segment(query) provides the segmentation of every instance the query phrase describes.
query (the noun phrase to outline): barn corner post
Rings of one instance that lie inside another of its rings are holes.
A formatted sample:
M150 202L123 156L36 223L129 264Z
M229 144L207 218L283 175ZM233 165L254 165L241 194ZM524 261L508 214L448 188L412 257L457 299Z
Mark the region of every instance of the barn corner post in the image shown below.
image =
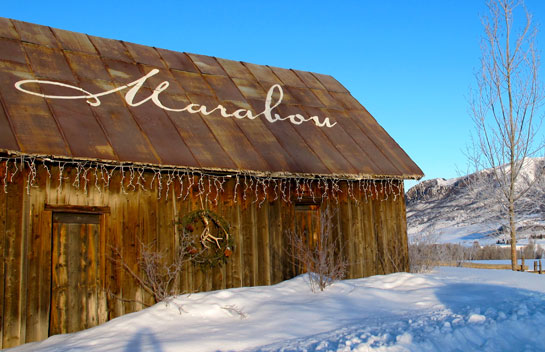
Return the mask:
M117 40L104 39L1 17L0 49L13 54L0 60L0 273L0 348L44 339L53 334L82 330L154 303L153 295L111 258L119 251L133 272L141 274L139 241L156 247L169 262L182 247L181 230L194 234L196 248L205 240L207 255L184 264L172 287L180 293L279 283L300 273L302 268L289 259L287 231L306 232L309 247L319 242L317 214L325 205L332 207L336 249L348 258L348 277L354 278L408 269L403 179L421 177L423 173L343 85L332 76L148 47ZM194 211L205 211L208 217L182 227L176 224ZM222 228L227 228L232 249L221 245L227 238ZM215 264L203 270L203 262ZM183 250L199 250L190 245Z

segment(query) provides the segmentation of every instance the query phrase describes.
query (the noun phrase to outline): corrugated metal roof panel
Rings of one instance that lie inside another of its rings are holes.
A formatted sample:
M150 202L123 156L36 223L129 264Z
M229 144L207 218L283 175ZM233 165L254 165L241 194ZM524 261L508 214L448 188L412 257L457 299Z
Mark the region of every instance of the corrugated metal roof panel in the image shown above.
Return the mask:
M360 147L356 141L345 130L343 126L339 124L336 128L330 128L322 129L322 131L331 143L344 158L350 162L352 166L362 173L367 174L377 173L378 167L372 159L373 156L368 154L364 149ZM306 113L310 116L330 116L334 115L339 116L339 111L334 111L309 107L305 107Z
M12 40L4 38L0 38L0 60L4 61L4 60L17 62L19 63L26 64L26 56L24 51L19 41Z
M97 80L110 81L111 78L103 62L99 56L76 52L65 51L64 54L71 69L80 81L85 79L92 80Z
M286 171L296 169L296 164L289 154L281 145L276 138L268 128L263 120L258 118L254 120L246 119L235 119L233 120L249 141L253 147L270 167L266 170L261 171ZM227 102L223 101L221 102L227 109L227 111L235 111L240 108L247 109L251 109L250 105L246 103L232 102Z
M245 100L241 93L230 78L226 76L208 75L202 75L215 93L218 99L222 100L235 101L245 102Z
M159 164L160 162L155 151L149 142L148 138L143 133L124 103L124 100L121 93L114 93L100 98L101 105L90 107L97 119L103 127L109 141L117 157L116 160L121 161L128 161ZM90 81L86 80L81 82L81 87L89 92L96 92L107 91L115 88L112 82L98 81Z
M55 120L51 114L45 100L39 97L27 94L22 94L14 89L14 82L25 79L35 79L34 75L30 72L27 66L15 63L5 61L0 63L0 95L4 104L6 113L20 146L21 152L36 153L42 153L47 150L49 154L64 155L70 155L69 151L66 147L65 141L58 128ZM0 143L5 143L2 139ZM5 149L9 148L1 146Z
M114 82L119 86L125 85L133 81L137 78L143 76L142 72L137 64L129 62L116 60L107 58L103 58L103 61L111 78L109 79ZM150 88L149 82L145 82L144 86Z
M19 40L20 38L11 20L4 18L0 17L0 37L12 39Z
M23 42L27 42L45 46L53 48L58 48L59 46L56 39L51 31L49 27L44 26L40 26L25 22L15 20L11 20L18 33L20 38Z
M252 74L259 82L268 86L275 84L282 84L282 82L277 78L269 67L250 63L244 63L244 64Z
M63 135L73 155L79 155L88 158L114 160L115 156L113 150L108 141L100 125L93 114L89 106L81 106L80 102L76 100L58 100L50 100L48 104L59 125ZM63 95L67 93L66 88L50 85L44 85L42 88L43 93L49 95Z
M199 166L203 168L213 168L236 169L236 165L218 142L203 118L200 114L193 114L186 111L168 112L167 113L172 121L196 160ZM161 100L165 106L172 107L184 107L191 103L185 96L175 96L168 94L163 94ZM194 166L192 165L183 165L186 166Z
M287 87L284 92L288 91L298 104L303 106L318 107L324 107L324 104L315 96L311 90L307 88Z
M157 50L170 69L195 73L199 73L197 69L193 63L185 53L175 52L170 50L157 48Z
M317 89L325 89L318 79L310 72L301 71L297 70L293 70L297 75L305 84L308 88Z
M266 126L276 138L283 149L295 162L294 169L281 171L295 173L303 173L305 172L317 174L330 174L332 173L317 156L315 152L311 148L301 137L297 132L292 123L282 123L278 121L274 123L266 123ZM263 101L250 100L249 102L255 111L260 111L263 105Z
M94 45L98 49L100 56L121 61L128 62L135 62L130 55L121 41L114 40L98 37L92 36L88 36Z
M202 75L196 73L180 71L173 70L172 73L178 82L186 92L189 92L194 94L207 95L213 96L214 93L207 82L204 79Z
M249 80L256 80L249 71L241 62L217 58L217 61L221 64L223 68L231 78L235 78Z
M128 162L275 175L328 175L334 177L419 177L423 173L365 109L338 81L328 75L264 66L194 54L181 53L113 40L0 18L0 149L73 158L89 158L109 161ZM40 80L25 83L21 80Z
M234 83L240 91L243 96L247 99L262 99L267 93L263 88L257 81L253 80L248 80L240 78L233 78Z
M270 68L278 78L282 81L283 85L290 86L290 87L307 88L307 87L292 70L274 67L270 67Z
M154 48L146 46L125 42L124 44L128 51L137 63L163 68L164 68L164 65L159 54Z
M343 93L344 92L348 93L348 90L343 86L334 78L332 76L321 74L313 73L313 74L328 91L333 92L339 92Z
M217 62L215 58L207 56L195 54L189 54L188 55L196 66L197 66L201 73L205 74L216 75L227 75L221 66L218 62Z
M369 137L366 130L361 128L361 126L354 120L350 114L344 111L341 112L329 110L331 114L330 116L335 116L337 117L335 121L345 130L365 153L369 159L375 166L375 174L382 175L397 175L402 174L401 170L397 169L395 165L388 160L383 153L384 147L376 144L374 140Z
M38 78L46 78L49 80L56 80L58 81L75 83L76 80L71 71L62 52L60 50L38 45L28 43L24 43L23 46L28 56L33 71Z
M51 28L54 34L60 43L62 48L66 50L82 52L95 55L97 54L96 50L87 35L80 33L63 30L59 29Z
M2 142L3 148L16 151L21 151L18 145L6 115L4 111L4 107L2 106L0 101L0 139Z

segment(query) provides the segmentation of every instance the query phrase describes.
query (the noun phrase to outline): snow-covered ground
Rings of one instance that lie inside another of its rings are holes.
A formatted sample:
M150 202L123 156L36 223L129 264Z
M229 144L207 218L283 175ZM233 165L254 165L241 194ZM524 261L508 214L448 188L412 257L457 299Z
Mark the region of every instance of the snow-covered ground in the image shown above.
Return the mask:
M400 273L339 282L319 293L311 293L304 275L270 287L242 288L181 296L167 305L162 303L145 310L118 318L95 328L72 334L54 336L42 342L23 345L11 351L240 351L545 351L545 275L514 272L503 270L488 270L442 267L429 274Z

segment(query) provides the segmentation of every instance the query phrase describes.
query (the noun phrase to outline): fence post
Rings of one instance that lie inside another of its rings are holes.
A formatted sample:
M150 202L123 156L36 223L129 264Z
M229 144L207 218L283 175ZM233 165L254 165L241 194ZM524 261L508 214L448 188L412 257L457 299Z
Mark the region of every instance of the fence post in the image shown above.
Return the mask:
M537 261L534 261L534 271L537 272L538 270L537 271L538 265Z
M540 258L539 263L539 274L542 274L542 263Z

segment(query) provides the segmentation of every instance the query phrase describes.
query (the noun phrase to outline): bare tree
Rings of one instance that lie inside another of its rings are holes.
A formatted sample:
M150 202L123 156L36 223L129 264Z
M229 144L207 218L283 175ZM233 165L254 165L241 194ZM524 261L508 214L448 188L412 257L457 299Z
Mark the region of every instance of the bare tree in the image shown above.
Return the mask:
M198 253L194 251L191 247L193 243L190 234L183 232L180 237L180 243L174 255L170 259L167 252L159 250L154 242L146 244L139 240L140 245L137 260L138 268L134 269L128 262L119 249L111 246L113 254L109 259L121 266L145 291L152 295L155 303L166 301L172 296L183 293L175 283L185 269L202 251ZM148 306L143 302L137 302Z
M290 248L290 254L294 263L299 266L304 267L307 271L310 287L313 292L322 291L334 282L345 277L348 264L346 259L342 254L342 247L339 240L334 234L333 215L328 206L320 212L320 231L316 243L310 245L308 237L311 234L294 231L287 231L287 237Z
M522 182L521 172L525 166L527 157L537 156L543 149L543 143L536 138L543 116L538 112L542 98L542 91L538 76L539 59L535 46L536 29L532 25L532 16L526 9L522 1L508 0L490 0L487 4L491 14L483 19L485 35L482 42L481 68L477 77L477 89L473 92L470 105L472 115L476 128L476 136L473 150L476 156L473 161L480 169L491 168L495 187L501 197L501 201L508 219L511 242L511 257L513 271L516 266L516 202L534 186L535 180L528 182ZM524 17L524 23L517 35L514 25L515 18Z

